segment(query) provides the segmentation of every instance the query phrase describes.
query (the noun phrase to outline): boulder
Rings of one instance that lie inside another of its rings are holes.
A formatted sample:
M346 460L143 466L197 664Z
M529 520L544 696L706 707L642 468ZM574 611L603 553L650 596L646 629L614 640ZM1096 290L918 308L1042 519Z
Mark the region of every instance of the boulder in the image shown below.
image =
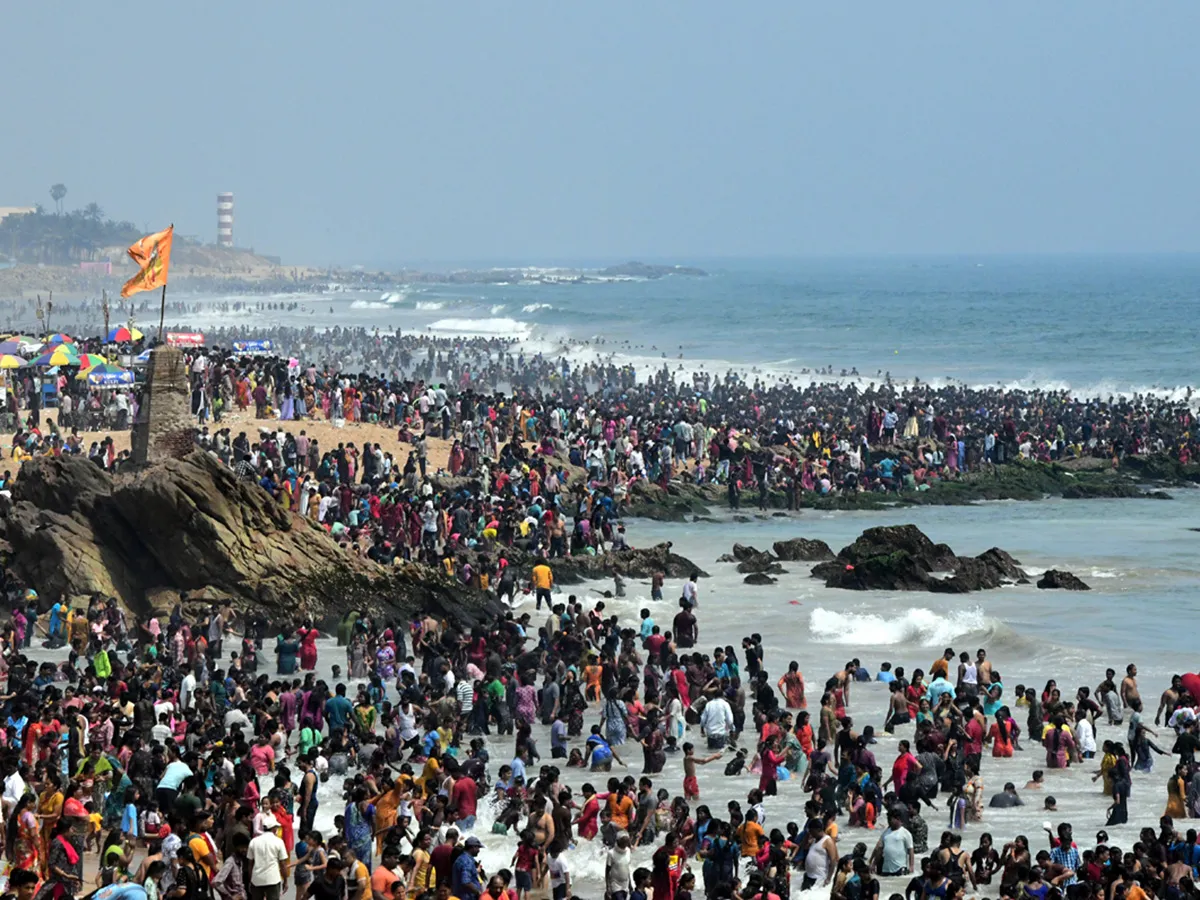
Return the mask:
M1036 586L1040 589L1059 589L1077 591L1091 590L1089 586L1072 573L1053 569L1045 572L1039 579Z
M768 572L774 574L783 574L785 571L776 558L767 553L758 553L742 560L736 567L738 572L743 574Z
M626 578L649 579L658 571L671 578L690 578L693 573L702 578L708 575L687 558L672 552L672 542L665 542L648 548L622 550L593 555L583 554L554 558L548 561L557 584L566 585L579 584L587 581L611 579L617 569ZM503 548L504 555L524 576L530 572L534 563L534 555L515 548Z
M228 600L237 608L282 623L306 616L318 620L355 608L393 615L424 609L462 624L473 624L499 613L500 603L485 593L466 588L431 568L410 564L388 568L345 552L324 530L283 508L255 483L239 480L229 468L208 454L198 451L183 457L112 477L82 457L39 457L25 463L14 486L11 507L0 525L13 553L12 567L20 578L38 590L43 602L112 595L137 616L171 604L178 598L186 603Z
M824 541L799 537L787 540L775 542L773 548L775 556L782 561L821 561L833 559L835 555L830 547Z
M746 546L739 543L734 543L731 553L733 559L740 562L759 555L763 553L752 546Z
M958 557L946 544L935 544L914 525L869 528L853 543L843 548L834 559L818 563L811 571L812 576L824 580L826 586L856 590L897 590L959 593L996 588L1009 583L1022 583L1026 577L1015 559L996 547L976 557Z
M758 572L749 574L743 579L743 583L750 585L766 586L775 584L778 580L765 573Z

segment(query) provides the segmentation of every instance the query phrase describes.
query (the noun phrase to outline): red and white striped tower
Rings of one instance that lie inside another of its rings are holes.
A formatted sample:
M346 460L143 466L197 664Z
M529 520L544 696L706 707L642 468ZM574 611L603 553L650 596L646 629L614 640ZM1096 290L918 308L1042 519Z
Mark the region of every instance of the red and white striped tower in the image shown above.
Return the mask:
M217 244L221 247L232 248L234 244L233 237L233 218L234 194L226 192L217 194L218 229Z

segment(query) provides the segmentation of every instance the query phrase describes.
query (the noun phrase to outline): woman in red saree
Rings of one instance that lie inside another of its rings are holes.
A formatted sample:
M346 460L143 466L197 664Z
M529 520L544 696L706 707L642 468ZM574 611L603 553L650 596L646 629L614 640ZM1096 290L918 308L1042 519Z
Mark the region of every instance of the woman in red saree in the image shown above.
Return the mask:
M301 641L300 653L299 653L301 669L310 671L315 669L317 660L317 651L316 642L319 632L314 628L302 628L298 631Z
M39 855L40 833L34 809L35 795L27 792L18 801L6 825L6 848L10 869L24 869L32 871L39 871Z

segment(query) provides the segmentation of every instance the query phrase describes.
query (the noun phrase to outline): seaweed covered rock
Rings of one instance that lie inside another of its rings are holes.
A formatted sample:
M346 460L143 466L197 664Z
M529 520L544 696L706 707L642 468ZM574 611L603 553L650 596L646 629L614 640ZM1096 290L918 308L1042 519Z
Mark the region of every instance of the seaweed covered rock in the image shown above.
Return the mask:
M1144 491L1136 483L1114 480L1082 482L1066 486L1062 492L1063 499L1105 499L1109 498L1156 499L1173 499L1170 494L1160 490L1154 491Z
M672 482L667 489L642 479L633 484L621 507L621 516L646 518L659 521L678 522L688 521L694 516L707 516L710 512L709 504L718 496L715 486L697 486L680 482Z

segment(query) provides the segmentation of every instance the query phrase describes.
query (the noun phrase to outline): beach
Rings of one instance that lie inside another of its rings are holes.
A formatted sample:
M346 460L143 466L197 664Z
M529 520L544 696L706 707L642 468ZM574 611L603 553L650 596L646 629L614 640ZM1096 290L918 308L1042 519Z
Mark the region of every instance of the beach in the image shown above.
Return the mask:
M1051 312L1044 299L1062 284L1076 283L1065 305L1097 302L1074 260L1032 271L1026 261L990 274L964 262L949 267L881 262L854 271L841 264L785 273L762 267L652 280L474 286L414 285L378 292L184 294L168 312L168 330L205 332L210 342L272 340L273 356L234 358L227 367L249 384L319 384L342 400L340 377L364 371L368 384L399 366L425 383L408 401L463 391L475 421L526 422L560 466L567 454L546 431L560 406L581 456L563 477L581 478L590 408L622 405L658 424L705 416L699 399L722 404L745 433L742 507L729 509L719 466L696 475L703 457L675 432L647 428L640 437L685 447L663 484L676 496L704 496L705 507L671 522L625 517L626 541L637 549L665 542L708 574L698 580L698 650L734 647L758 633L771 688L793 659L803 674L814 716L826 680L857 658L872 680L884 664L925 672L942 653L986 651L1011 703L1017 684L1042 692L1055 679L1065 699L1134 663L1150 719L1172 676L1196 669L1189 632L1178 625L1200 575L1195 550L1200 524L1200 491L1184 477L1135 476L1110 458L1173 458L1171 473L1191 472L1176 443L1190 438L1180 416L1193 408L1190 361L1161 343L1162 330L1194 327L1157 320L1138 335L1104 336L1105 307L1091 309L1095 330L1076 335L1069 308ZM835 552L869 528L910 523L963 556L1000 548L1015 557L1031 581L967 594L827 588L806 562L784 562L772 585L748 585L734 563L719 561L736 543L764 550L794 537L825 541ZM982 757L986 800L1014 782L1025 803L954 829L970 852L985 831L1000 846L1023 834L1035 850L1047 845L1041 825L1071 822L1082 848L1108 819L1094 758L1045 775L1045 787L1025 789L1034 771L1047 769L1046 752L1030 736L1012 758ZM402 467L413 444L399 441L396 427L318 415L282 421L227 406L221 421L204 424L259 443L265 429L318 440L321 452L375 442ZM631 627L643 609L669 628L686 582L670 577L655 600L647 578L628 577L621 597L610 579L554 587L554 602L596 604ZM853 684L846 710L856 734L871 725L877 741L867 748L885 774L912 725L884 734L888 688L871 680ZM1162 756L1151 773L1134 773L1128 824L1108 827L1109 843L1127 848L1163 814L1172 759ZM1022 499L952 501L945 492L988 476L988 467L1054 471L1056 489L1021 493ZM1189 266L1152 261L1106 273L1116 307L1143 292L1167 308L1179 298L1155 292L1188 277ZM747 808L758 774L722 775L723 761L700 769L700 800L720 818L731 800ZM830 461L860 452L921 472L921 485L902 486L886 472L874 472L864 495ZM510 866L517 834L490 834L497 810L484 801L470 833L484 839L480 860L488 874ZM599 843L578 839L566 855L580 896L601 894L606 857ZM762 804L768 830L806 821L807 792L787 779ZM863 323L851 340L843 325L794 313L796 298L830 293L823 302ZM521 483L517 508L534 501L526 465L510 454L542 454L539 440L514 440L501 469ZM328 834L345 807L339 779L322 784L316 828ZM352 660L327 636L318 639L315 675L334 685L333 664L347 672ZM86 336L98 309L88 297L62 309L62 327ZM1073 572L1091 588L1084 592L1040 590L1033 582L1051 569ZM578 797L585 782L602 789L609 774L562 768L555 781ZM660 463L639 447L620 451L631 474L658 480ZM754 477L771 436L772 504L757 505ZM804 460L815 465L803 510L782 504ZM487 547L461 545L447 552L457 578L492 552ZM848 827L842 815L838 845L844 855L860 840L871 851L882 829ZM944 791L924 813L932 850L950 818ZM531 614L526 628L552 630L530 591L517 590L513 615ZM669 754L653 785L677 795L684 777L679 755ZM450 469L453 440L427 439L430 475ZM485 741L493 772L514 753L512 737L491 733ZM891 423L847 411L856 402L900 412ZM958 441L919 406L937 407L971 450L957 451ZM1097 721L1096 740L1127 741L1127 728ZM903 310L942 302L943 311L915 323ZM547 757L551 729L538 720L529 733ZM1071 481L1125 490L1106 494L1064 490ZM1100 443L1082 433L1053 438L1055 418L1071 431L1096 428ZM641 768L641 749L633 742L624 755L635 778ZM1075 341L1072 351L1046 355L1038 345ZM1023 315L1023 332L986 325ZM633 850L635 865L650 865L654 845ZM983 432L1021 459L999 459ZM584 713L584 733L601 718L595 703ZM753 757L757 741L749 729L738 742ZM370 681L342 676L351 696ZM903 891L908 880L883 879L884 891ZM948 291L966 282L985 284L974 294ZM59 652L33 649L34 660L58 660ZM376 488L391 502L402 492L377 482ZM84 450L108 432L81 433ZM117 452L131 446L124 432L112 435ZM261 663L270 672L275 658L268 642ZM681 739L704 745L694 724ZM1135 442L1113 424L1133 422ZM1013 717L1025 731L1025 709L1013 706ZM922 488L942 503L917 503ZM378 536L372 549L395 554ZM1157 741L1170 751L1169 728Z

